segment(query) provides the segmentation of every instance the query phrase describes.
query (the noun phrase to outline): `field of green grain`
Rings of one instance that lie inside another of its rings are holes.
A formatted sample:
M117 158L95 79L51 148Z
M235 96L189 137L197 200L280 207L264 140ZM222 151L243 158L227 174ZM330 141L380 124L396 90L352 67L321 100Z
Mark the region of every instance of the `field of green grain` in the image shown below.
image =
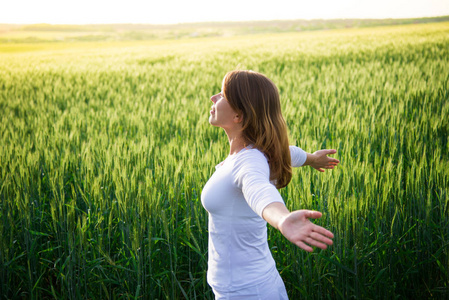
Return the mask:
M206 281L207 259L207 214L200 202L201 190L217 164L227 156L228 146L224 132L208 124L210 96L220 91L222 76L235 68L256 70L265 74L276 83L280 91L284 115L289 126L291 142L310 152L323 148L334 148L341 163L335 170L322 174L308 167L295 169L292 183L280 192L290 209L315 209L323 212L324 217L316 222L335 233L334 245L328 249L307 253L293 246L275 230L269 229L269 244L291 299L444 299L449 296L449 23L322 31L171 40L52 43L0 43L0 298L5 299L214 299Z

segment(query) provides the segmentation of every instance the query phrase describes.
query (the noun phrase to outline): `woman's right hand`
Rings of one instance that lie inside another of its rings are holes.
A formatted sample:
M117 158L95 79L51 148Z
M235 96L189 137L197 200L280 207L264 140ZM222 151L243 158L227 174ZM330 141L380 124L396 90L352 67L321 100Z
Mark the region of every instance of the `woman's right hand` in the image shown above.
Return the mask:
M278 228L283 235L292 243L308 252L312 252L313 250L312 246L322 249L326 249L328 245L332 245L333 243L332 239L334 236L330 231L322 227L311 222L309 219L316 219L322 216L321 212L309 210L296 210L298 211L293 211L286 215L279 221Z
M333 245L332 239L334 236L330 231L322 227L311 222L309 219L316 219L322 216L321 212L309 210L298 210L290 212L283 203L275 202L266 206L262 214L263 218L271 225L277 229L291 242L297 246L309 252L313 251L312 246L322 249L326 249L328 245Z

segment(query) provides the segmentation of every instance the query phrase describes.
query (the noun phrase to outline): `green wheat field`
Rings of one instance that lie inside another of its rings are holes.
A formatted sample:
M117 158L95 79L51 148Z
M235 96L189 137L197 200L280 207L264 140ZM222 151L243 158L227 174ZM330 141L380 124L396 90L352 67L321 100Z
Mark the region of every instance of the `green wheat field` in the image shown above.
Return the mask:
M214 299L206 280L207 260L207 214L200 202L202 187L230 150L223 130L209 126L210 96L220 91L222 78L226 72L235 69L249 69L265 73L279 87L284 115L289 127L290 143L310 152L324 148L334 148L341 163L337 168L322 174L309 167L295 169L292 182L280 191L289 209L313 209L323 212L323 219L314 221L335 233L334 246L308 253L292 245L274 229L269 228L269 244L291 299L449 299L449 22L294 32L280 32L156 39L98 40L89 33L87 40L58 40L57 33L45 32L38 38L1 39L0 48L0 298L5 299Z

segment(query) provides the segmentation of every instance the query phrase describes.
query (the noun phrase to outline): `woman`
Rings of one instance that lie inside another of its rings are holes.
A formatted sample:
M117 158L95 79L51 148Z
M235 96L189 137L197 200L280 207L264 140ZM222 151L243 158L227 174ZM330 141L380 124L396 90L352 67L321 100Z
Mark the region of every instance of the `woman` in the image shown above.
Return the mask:
M283 282L278 273L267 243L267 222L279 230L286 238L299 247L307 251L313 251L312 246L325 249L332 244L333 233L309 221L308 218L321 218L321 212L302 210L289 212L284 203L277 189L284 187L290 182L292 175L291 166L310 165L320 171L332 168L340 162L328 156L336 150L322 150L309 154L296 147L289 147L286 124L281 113L279 94L275 85L264 75L251 71L231 71L224 77L221 92L211 97L213 103L209 120L210 124L224 129L228 137L230 146L230 154L223 162L216 166L216 170L203 189L201 200L203 205L209 214L209 254L207 279L217 299L287 299L287 294Z

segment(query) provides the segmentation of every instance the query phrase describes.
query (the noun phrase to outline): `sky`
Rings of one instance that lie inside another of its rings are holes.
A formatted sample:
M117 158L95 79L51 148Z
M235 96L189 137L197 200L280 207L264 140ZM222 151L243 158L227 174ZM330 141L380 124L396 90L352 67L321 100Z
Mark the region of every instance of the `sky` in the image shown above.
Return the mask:
M0 0L0 23L21 24L47 23L54 24L99 24L114 23L169 24L214 21L240 21L263 20L290 19L381 18L406 18L427 17L449 15L449 0L269 0L165 0L38 0Z

